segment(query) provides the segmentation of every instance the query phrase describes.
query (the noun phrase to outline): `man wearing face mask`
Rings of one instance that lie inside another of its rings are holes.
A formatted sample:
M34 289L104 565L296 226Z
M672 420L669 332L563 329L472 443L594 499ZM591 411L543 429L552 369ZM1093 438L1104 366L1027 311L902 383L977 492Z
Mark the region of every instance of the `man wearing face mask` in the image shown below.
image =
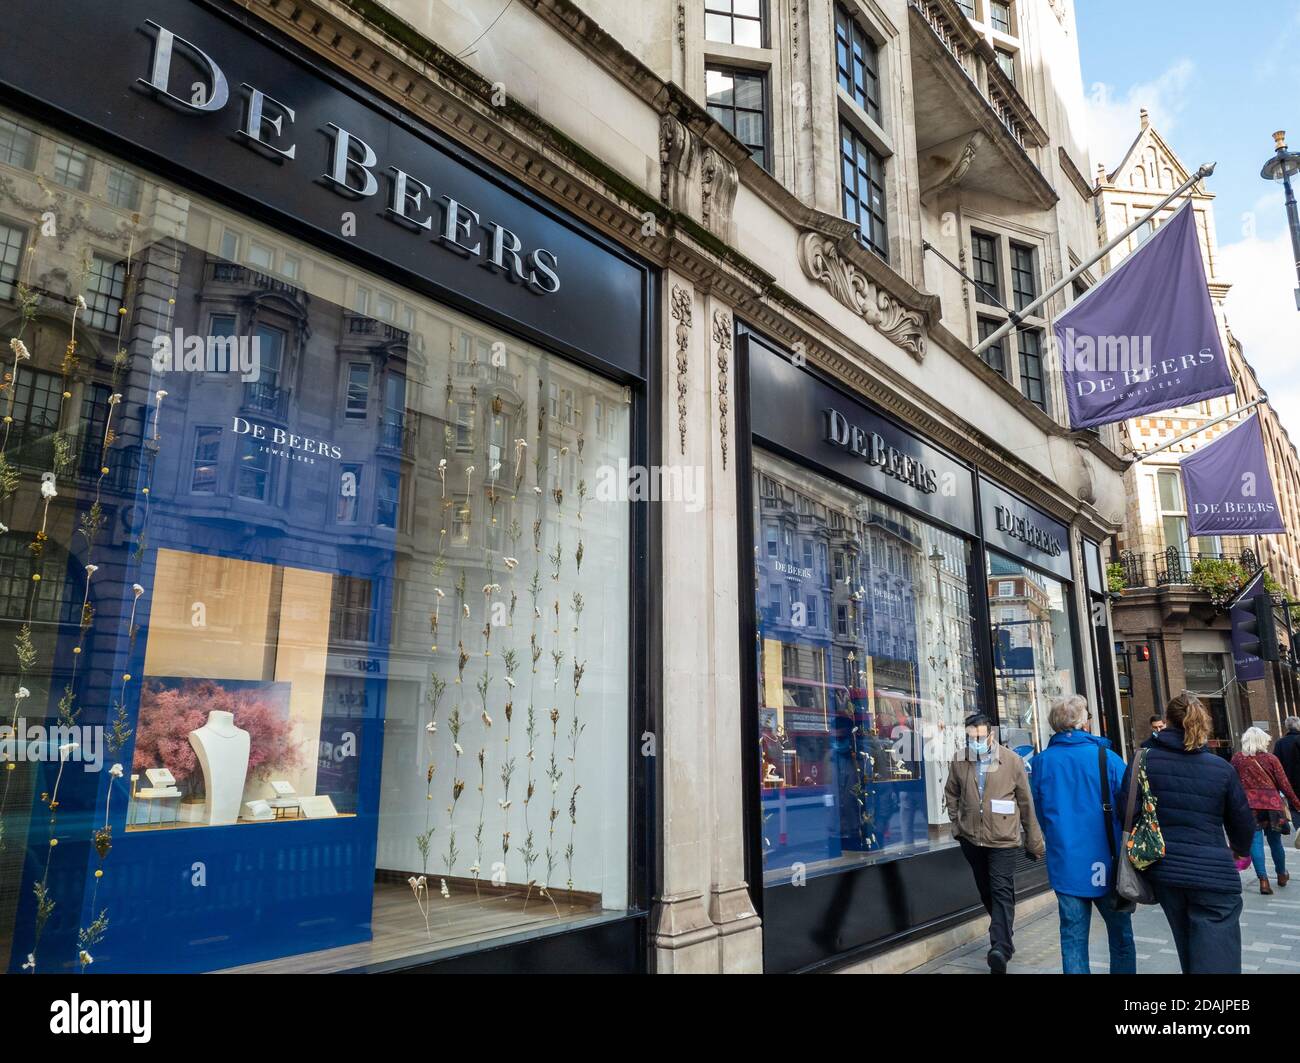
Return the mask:
M966 744L953 759L945 787L945 801L953 831L972 870L981 900L990 916L990 949L987 960L991 973L1004 975L1014 951L1012 936L1014 916L1014 866L1023 841L1028 856L1037 861L1045 852L1044 839L1034 812L1027 772L1023 760L1013 751L996 743L991 718L979 713L965 719Z

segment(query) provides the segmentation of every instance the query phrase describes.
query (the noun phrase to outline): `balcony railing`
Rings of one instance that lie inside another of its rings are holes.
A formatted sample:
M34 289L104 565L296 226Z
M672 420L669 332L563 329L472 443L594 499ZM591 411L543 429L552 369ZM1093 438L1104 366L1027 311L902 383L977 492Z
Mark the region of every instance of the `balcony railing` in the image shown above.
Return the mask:
M1246 576L1253 576L1261 566L1253 551L1246 550L1239 554L1228 554L1204 552L1193 553L1172 548L1148 555L1125 551L1121 553L1118 562L1124 587L1128 589L1152 588L1172 586L1193 585L1199 568L1207 568L1206 563L1223 563L1240 565Z

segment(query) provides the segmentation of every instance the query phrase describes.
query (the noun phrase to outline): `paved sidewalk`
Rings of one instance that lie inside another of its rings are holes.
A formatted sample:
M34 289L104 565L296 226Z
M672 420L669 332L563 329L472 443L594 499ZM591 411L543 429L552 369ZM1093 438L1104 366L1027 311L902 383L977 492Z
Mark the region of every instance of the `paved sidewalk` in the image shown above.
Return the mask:
M1249 869L1242 874L1244 907L1241 919L1243 972L1263 974L1300 974L1300 876L1280 890L1273 878L1273 896L1260 896L1256 875ZM1059 923L1054 903L1042 912L1023 921L1017 919L1014 936L1016 953L1007 973L1012 974L1060 974ZM1180 969L1167 922L1159 906L1140 906L1132 920L1140 973L1179 973ZM986 937L915 969L910 973L988 974ZM1099 915L1093 914L1090 941L1090 965L1093 973L1106 973L1109 966L1105 927Z

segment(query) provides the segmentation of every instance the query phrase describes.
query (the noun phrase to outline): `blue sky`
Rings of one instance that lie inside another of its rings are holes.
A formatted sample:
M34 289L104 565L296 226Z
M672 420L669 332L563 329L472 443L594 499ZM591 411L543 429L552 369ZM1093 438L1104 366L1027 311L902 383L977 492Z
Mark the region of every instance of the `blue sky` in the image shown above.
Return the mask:
M1271 152L1273 130L1288 129L1290 147L1300 152L1300 0L1242 0L1230 5L1199 0L1075 0L1085 93L1089 101L1091 160L1113 169L1138 131L1138 108L1146 106L1156 127L1189 169L1209 160L1219 164L1208 186L1216 195L1215 216L1220 254L1220 274L1234 285L1225 308L1231 329L1241 342L1295 442L1300 443L1300 317L1293 294L1297 281L1291 258L1281 187L1262 180L1258 171Z

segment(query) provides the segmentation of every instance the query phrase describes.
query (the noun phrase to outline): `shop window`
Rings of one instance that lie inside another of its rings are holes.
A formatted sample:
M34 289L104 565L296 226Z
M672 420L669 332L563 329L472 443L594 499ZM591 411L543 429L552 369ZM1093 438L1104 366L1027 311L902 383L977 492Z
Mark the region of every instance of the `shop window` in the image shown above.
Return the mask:
M340 970L445 955L624 917L630 909L631 702L632 528L629 503L592 497L598 470L631 460L632 410L621 385L532 344L510 339L511 376L488 359L505 337L483 323L410 291L411 350L350 331L352 296L391 290L392 284L188 192L153 196L156 178L140 174L141 236L124 260L85 244L84 231L37 247L32 276L87 261L74 408L61 413L81 449L49 505L48 540L37 558L30 547L44 507L36 477L23 476L0 546L0 614L34 621L37 662L24 680L50 717L73 670L79 623L87 623L76 691L123 739L106 759L123 773L63 772L59 802L81 818L59 821L60 833L92 823L105 849L60 845L48 877L57 914L34 943L32 918L9 920L17 965L35 948L40 971L76 968L79 912L107 910L108 928L92 951L96 971L210 970L244 966ZM174 307L174 327L224 338L243 326L259 343L260 381L234 384L230 373L155 374L144 344L114 365L115 344L81 334L84 327L134 335L160 306ZM38 451L60 426L62 335L19 369L8 460ZM233 313L237 273L208 269L218 248L226 260L292 274L303 287L274 296L310 308L310 326L293 331ZM21 765L22 800L1 807L7 838L46 836L51 809L30 798L51 781ZM0 869L0 899L32 897L53 846L18 846ZM0 225L0 294L12 296L34 210ZM153 869L195 864L240 882L176 893ZM568 390L558 418L535 416L552 379ZM465 373L447 337L472 336L476 367ZM82 151L88 172L127 171L125 162ZM576 447L584 410L599 425ZM35 164L55 186L53 152ZM202 234L202 247L188 246L166 233ZM569 450L539 470L533 460L558 448ZM87 562L98 566L83 615ZM368 404L378 380L385 384L373 419ZM386 444L419 440L397 458ZM109 475L98 473L107 433Z
M841 119L840 128L841 183L843 216L856 225L858 238L863 244L888 262L888 249L883 157L845 121Z
M55 149L54 158L53 177L56 182L64 187L83 192L88 191L92 169L91 160L86 153L67 144L58 144Z
M708 66L706 70L706 86L707 110L726 130L734 135L749 151L752 159L765 169L770 168L768 159L767 81L766 75L758 72L721 66Z
M1022 589L1013 606L999 608L993 631L995 676L1001 726L1000 741L1025 756L1044 749L1052 734L1047 718L1052 700L1075 691L1073 625L1068 584L990 550L986 564L990 596L996 596L997 588L1007 581L1018 584Z
M25 234L24 230L0 221L0 300L13 301L16 296L16 285L19 278Z
M878 46L862 29L851 13L841 4L835 4L835 17L836 74L839 85L870 118L878 123L881 119L880 86L880 60Z
M971 549L964 539L761 450L755 454L755 499L760 500L764 478L813 502L809 514L801 518L794 503L758 502L754 515L756 536L765 535L764 517L794 521L828 542L831 558L856 557L864 590L823 567L792 577L768 551L757 556L757 585L769 587L758 630L758 694L765 882L787 882L792 864L802 864L809 874L824 873L953 844L941 795L952 750L944 744L960 734L965 715L979 707L979 679L972 652L973 621L968 609L955 608L949 587L961 587L965 602ZM793 603L802 607L802 624L782 612L782 577L788 576Z
M22 169L31 170L35 164L37 139L35 133L24 125L6 117L0 117L0 163Z
M764 46L764 0L705 0L705 38L710 41L759 48Z

